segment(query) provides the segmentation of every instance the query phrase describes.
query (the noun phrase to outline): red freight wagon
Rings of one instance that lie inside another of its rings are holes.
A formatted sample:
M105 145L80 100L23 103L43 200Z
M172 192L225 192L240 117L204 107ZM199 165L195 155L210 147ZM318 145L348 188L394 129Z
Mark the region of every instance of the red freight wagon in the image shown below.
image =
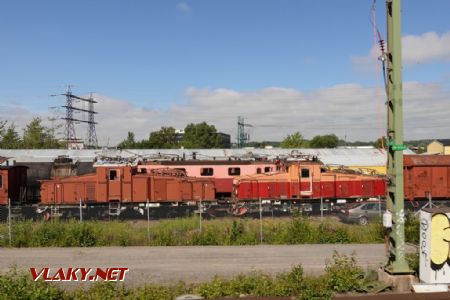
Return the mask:
M371 176L349 171L345 172L325 170L320 162L302 162L289 165L286 172L236 177L234 181L235 195L236 200L241 201L262 199L279 200L290 200L303 199L303 200L324 198L325 199L351 199L368 198L380 196L384 196L386 190L384 177L376 176Z
M405 199L410 200L417 200L431 197L434 199L450 199L450 155L406 155L404 158L404 175Z
M211 201L215 199L215 191L213 179L202 179L187 177L179 171L159 169L148 172L129 166L102 166L96 168L96 173L79 176L73 176L41 181L41 204L54 205L77 205L80 201L85 202L98 204L112 202L130 203L161 202Z

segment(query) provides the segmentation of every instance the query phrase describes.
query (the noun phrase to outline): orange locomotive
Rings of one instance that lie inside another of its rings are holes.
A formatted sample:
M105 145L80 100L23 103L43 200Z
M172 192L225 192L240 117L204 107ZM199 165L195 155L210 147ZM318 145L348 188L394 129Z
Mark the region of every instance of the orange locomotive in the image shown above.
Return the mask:
M136 166L109 165L96 167L96 173L77 176L64 177L41 181L41 205L77 205L81 202L87 204L121 203L123 205L141 203L168 203L177 204L181 202L211 201L215 199L215 192L214 181L210 179L186 177L184 172L177 170L157 169L147 173L145 169L138 170Z
M384 196L386 189L384 176L366 175L349 170L326 170L320 161L314 160L311 161L297 162L287 165L285 172L236 177L234 180L234 195L236 201L241 202L263 199L278 201L282 200L294 202L300 200L303 202L310 200L323 198L331 200L342 199L360 199Z

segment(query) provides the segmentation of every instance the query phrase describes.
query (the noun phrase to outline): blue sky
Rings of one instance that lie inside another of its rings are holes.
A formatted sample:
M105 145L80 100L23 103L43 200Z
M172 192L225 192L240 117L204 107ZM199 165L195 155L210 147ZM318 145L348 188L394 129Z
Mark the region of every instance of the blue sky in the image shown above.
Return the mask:
M109 105L120 103L130 108L129 118L135 118L133 111L150 111L148 118L160 117L157 123L144 123L145 113L139 114L143 122L129 126L142 137L164 125L183 127L187 122L204 121L205 115L196 104L214 103L215 95L222 90L235 92L244 98L254 98L255 103L234 111L226 119L208 118L220 129L234 133L236 115L246 115L250 122L263 125L275 123L268 117L264 122L250 109L257 104L258 95L268 88L279 88L312 95L330 87L344 85L346 92L356 88L373 89L377 86L374 64L362 67L354 64L354 57L368 57L373 44L373 29L369 19L372 0L316 1L205 1L201 0L181 1L83 1L30 1L0 1L0 66L0 106L4 111L0 118L11 117L7 110L46 115L47 107L59 105L64 100L47 96L64 91L66 83L74 84L74 93L83 94L94 91L101 98L115 99ZM449 14L450 1L433 0L429 1L403 1L403 36L419 37L431 31L440 39L450 32ZM426 85L439 85L438 99L448 95L450 76L450 55L445 47L450 47L445 39L438 44L446 49L437 54L425 53L422 60L406 62L404 70L404 81ZM279 138L292 131L299 130L307 136L325 133L325 129L315 131L280 123L283 133L255 130L255 139ZM377 23L385 37L385 1L376 1ZM356 139L372 139L377 133L352 133L335 132ZM423 131L409 134L411 138L442 137ZM353 123L352 115L329 126ZM106 125L101 134L110 135L111 128ZM191 115L183 119L176 111ZM409 57L420 55L410 51ZM19 117L15 122L20 126L21 122ZM360 90L356 96L364 96ZM108 114L108 109L104 108L103 113ZM275 95L271 102L278 101ZM411 48L416 48L413 40Z

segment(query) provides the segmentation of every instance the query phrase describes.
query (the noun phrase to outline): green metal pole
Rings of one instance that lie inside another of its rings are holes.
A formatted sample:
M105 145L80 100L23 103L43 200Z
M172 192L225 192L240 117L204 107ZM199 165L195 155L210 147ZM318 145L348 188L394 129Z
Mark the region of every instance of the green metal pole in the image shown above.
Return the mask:
M386 267L386 271L392 274L407 274L412 272L407 263L405 257L405 243L404 224L405 220L404 203L403 155L403 150L407 148L403 144L403 115L402 82L401 29L401 0L387 0L387 15L388 47L387 56L388 68L387 72L388 78L388 98L387 105L388 115L387 119L388 123L388 164L387 203L387 207L392 213L392 229L389 236L390 244L390 252L388 264Z

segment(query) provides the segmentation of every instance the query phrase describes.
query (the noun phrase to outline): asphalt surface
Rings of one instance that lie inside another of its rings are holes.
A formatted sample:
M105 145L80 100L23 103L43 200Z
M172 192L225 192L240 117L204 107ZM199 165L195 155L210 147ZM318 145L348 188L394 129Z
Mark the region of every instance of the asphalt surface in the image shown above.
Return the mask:
M331 259L334 251L348 255L354 253L359 266L364 268L382 266L386 260L384 244L349 244L343 245L289 245L231 246L163 247L106 247L84 248L29 248L11 249L5 248L0 250L0 272L5 272L14 266L19 270L27 270L31 267L39 268L48 267L54 270L61 268L77 267L94 268L123 267L130 268L124 282L130 284L161 283L169 284L180 281L188 283L195 283L209 280L216 275L223 277L231 277L240 273L246 273L256 270L271 274L288 271L295 265L301 264L306 274L317 275L323 273L327 261Z

